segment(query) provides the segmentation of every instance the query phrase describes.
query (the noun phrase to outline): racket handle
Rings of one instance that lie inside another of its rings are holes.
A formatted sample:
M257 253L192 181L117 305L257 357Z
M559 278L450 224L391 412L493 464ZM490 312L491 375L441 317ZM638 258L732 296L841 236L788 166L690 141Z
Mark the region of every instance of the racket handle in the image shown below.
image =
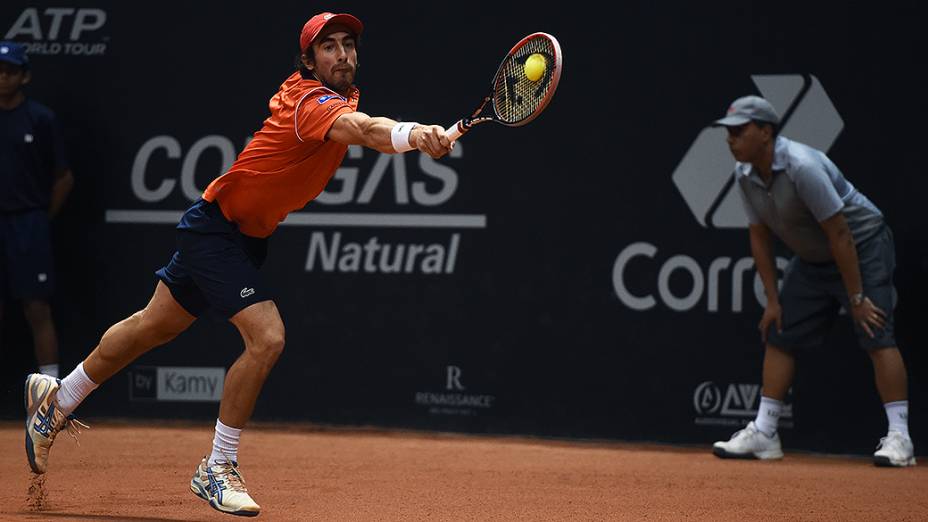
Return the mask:
M460 138L466 131L466 129L462 129L463 125L462 126L463 120L459 120L457 123L445 130L446 134L452 142Z

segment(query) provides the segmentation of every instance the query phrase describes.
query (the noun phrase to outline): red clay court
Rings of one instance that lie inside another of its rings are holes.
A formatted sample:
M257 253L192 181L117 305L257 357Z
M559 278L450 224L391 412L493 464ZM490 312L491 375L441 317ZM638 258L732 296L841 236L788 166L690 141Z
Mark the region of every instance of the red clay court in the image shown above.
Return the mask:
M282 426L258 423L245 432L240 452L242 469L250 491L263 508L259 520L289 521L540 520L928 520L928 467L901 469L875 468L867 458L789 453L782 462L722 461L703 448L604 442L556 441L518 437L493 437L366 429L322 428L310 425ZM52 450L41 508L27 495L31 477L22 448L23 433L20 423L0 423L0 474L0 520L105 521L187 521L240 519L216 512L187 489L195 464L210 447L212 424L93 422L78 446L63 432Z

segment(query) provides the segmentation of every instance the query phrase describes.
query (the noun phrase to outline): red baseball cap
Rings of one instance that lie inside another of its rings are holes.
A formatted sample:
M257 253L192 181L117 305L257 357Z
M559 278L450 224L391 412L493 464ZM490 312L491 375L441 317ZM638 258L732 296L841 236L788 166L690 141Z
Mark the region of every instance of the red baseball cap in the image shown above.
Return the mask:
M328 12L324 12L314 16L307 21L302 30L300 37L300 48L305 51L312 43L326 25L335 24L342 24L346 26L358 36L363 32L363 25L359 19L347 13L335 14Z

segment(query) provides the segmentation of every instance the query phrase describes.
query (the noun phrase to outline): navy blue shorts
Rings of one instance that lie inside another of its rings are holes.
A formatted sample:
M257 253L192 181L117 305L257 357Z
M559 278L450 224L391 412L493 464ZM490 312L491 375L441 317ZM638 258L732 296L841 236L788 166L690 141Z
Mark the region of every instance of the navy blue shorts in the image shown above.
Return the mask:
M823 344L841 308L849 310L849 300L840 272L834 262L819 264L807 263L796 257L790 263L785 272L780 295L782 311L783 331L779 334L773 324L768 331L768 343L787 350L813 348ZM871 338L857 323L853 324L860 348L868 350L895 346L893 310L895 306L895 288L893 284L893 275L895 267L895 250L891 230L886 225L881 232L857 247L863 290L863 294L886 313L886 323L884 328L872 328L875 337Z
M185 213L177 227L177 250L168 264L155 273L166 284L175 300L191 315L198 317L208 311L227 319L252 304L270 299L268 290L259 273L267 252L267 239L250 237L239 232L237 225L226 220L217 204L199 200Z
M49 222L47 214L44 210L38 209L9 214L0 214L0 300L13 299L47 299L53 294L55 280Z

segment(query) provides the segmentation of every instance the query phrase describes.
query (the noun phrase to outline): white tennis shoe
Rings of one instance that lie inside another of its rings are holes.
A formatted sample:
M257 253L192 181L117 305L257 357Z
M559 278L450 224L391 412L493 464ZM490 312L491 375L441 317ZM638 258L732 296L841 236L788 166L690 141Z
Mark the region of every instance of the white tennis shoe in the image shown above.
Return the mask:
M874 454L874 465L884 467L904 467L916 465L916 460L914 454L914 446L910 438L897 431L889 431L887 435L881 439Z
M260 507L250 496L245 486L243 478L239 472L237 463L218 463L212 466L208 466L207 457L204 457L195 472L190 485L191 491L201 498L209 502L214 509L229 514L244 516L257 516L260 512Z
M765 460L774 459L779 459L783 457L780 440L776 432L771 438L758 430L752 420L745 428L734 433L729 441L719 441L714 443L713 452L717 457L724 458L757 459Z
M38 474L44 474L47 470L49 451L59 432L64 429L76 440L81 428L89 428L71 415L64 415L58 407L56 396L60 386L60 380L50 376L41 374L30 374L25 380L25 407L27 413L25 427L25 449L28 462L33 473Z

